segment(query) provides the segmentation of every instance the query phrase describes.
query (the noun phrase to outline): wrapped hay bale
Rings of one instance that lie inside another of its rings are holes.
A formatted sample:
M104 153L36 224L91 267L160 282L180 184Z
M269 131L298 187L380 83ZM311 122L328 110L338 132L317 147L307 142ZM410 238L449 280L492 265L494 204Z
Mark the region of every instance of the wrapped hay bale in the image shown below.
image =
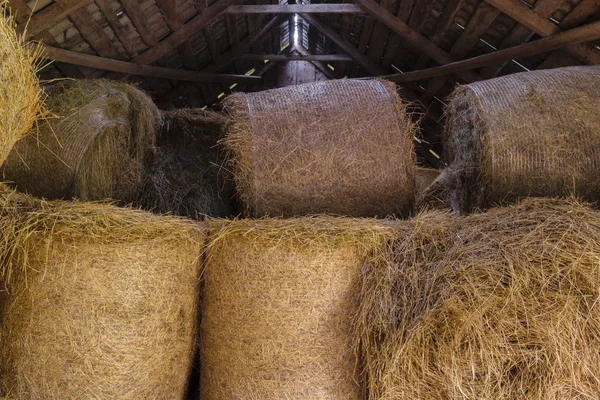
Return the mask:
M357 337L364 352L371 399L529 399L533 400L597 398L600 388L597 378L600 374L600 309L598 305L600 289L600 213L579 202L551 199L527 199L516 205L458 219L440 211L424 213L406 224L395 248L396 264L367 270L362 287L361 310L357 319Z
M147 95L129 84L104 80L67 80L59 83L50 89L47 101L48 107L55 116L49 118L40 126L39 133L31 135L17 143L2 169L4 178L14 183L19 190L47 199L72 198L91 200L112 198L126 203L132 201L140 188L144 172L144 164L154 149L155 131L160 118L158 110Z
M157 153L153 164L149 169L145 183L136 204L145 209L198 219L208 216L217 217L228 217L235 214L235 188L225 169L221 167L224 161L216 142L222 137L227 120L223 114L197 109L179 109L162 112L164 122L158 134Z
M600 66L572 67L515 74L459 87L451 99L447 112L445 149L450 166L443 177L454 209L464 213L476 208L529 196L560 196L575 194L591 201L600 200L600 91Z
M1 62L0 73L0 164L3 163L16 142L27 134L32 128L36 120L43 115L42 106L43 98L37 75L40 65L37 61L40 52L25 42L24 35L19 36L15 30L15 22L13 17L9 15L7 1L0 1L0 58Z
M285 220L243 220L230 222L220 229L217 221L210 233L204 282L201 333L201 396L202 400L221 399L360 399L363 391L357 380L358 359L352 348L351 321L357 305L361 269L380 262L389 252L389 244L393 236L393 229L386 221L342 219L317 217Z
M194 353L200 269L199 259L205 231L193 222L95 203L44 202L5 191L1 196L0 227L2 225L0 315L0 395L12 399L182 399L185 393Z
M339 80L313 83L248 94L239 93L228 97L224 105L232 116L232 122L224 142L231 154L232 168L238 191L247 213L256 216L269 214L289 216L322 213L356 216L408 215L412 209L414 197L414 164L413 139L416 129L393 83L380 80Z

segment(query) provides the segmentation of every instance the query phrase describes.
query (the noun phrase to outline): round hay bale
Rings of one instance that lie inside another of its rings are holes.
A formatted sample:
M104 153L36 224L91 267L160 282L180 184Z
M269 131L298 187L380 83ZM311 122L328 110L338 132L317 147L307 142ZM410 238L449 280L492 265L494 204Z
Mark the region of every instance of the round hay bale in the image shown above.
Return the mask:
M449 195L455 210L465 213L477 208L484 208L496 203L511 202L520 197L532 196L557 197L574 194L591 201L600 200L600 66L572 67L515 74L459 87L453 95L448 106L445 133L445 149L451 175Z
M17 143L2 169L4 178L14 183L18 189L33 195L50 199L69 199L94 200L110 198L126 203L134 199L140 189L144 173L144 164L154 150L155 133L160 117L159 111L146 94L126 83L104 80L65 80L50 89L47 101L48 107L55 116L46 120L39 128L39 133L30 135Z
M37 119L43 116L43 93L38 81L37 75L40 65L38 61L39 50L25 42L24 35L18 35L15 29L15 20L9 13L7 1L0 1L0 58L1 62L0 75L0 165L4 162L16 142L27 134L32 128Z
M200 273L199 258L205 235L202 227L193 222L95 203L43 202L12 193L3 193L0 224L2 228L0 312L0 396L18 399L66 399L83 398L106 399L184 399L194 352Z
M365 216L408 215L412 210L414 199L414 168L415 160L413 140L416 128L393 83L381 80L340 80L305 84L255 93L230 95L225 102L225 107L233 118L224 143L231 154L231 164L238 191L247 214L255 216L272 215L290 216L323 213L361 217Z
M222 137L227 120L223 114L197 109L179 109L162 112L164 122L159 131L157 139L157 153L153 163L149 169L145 183L135 204L148 210L200 219L206 216L217 217L228 217L236 214L235 193L234 185L227 172L222 166L224 161L217 143Z
M527 199L516 205L458 219L439 211L425 213L406 223L395 247L396 262L380 268L368 270L363 283L357 331L365 354L371 399L523 399L528 400L597 398L600 386L597 378L600 374L600 309L598 305L600 289L600 213L581 203L554 199Z
M317 217L285 220L240 220L221 225L217 220L211 229L204 280L201 332L201 396L202 400L221 399L361 399L362 389L358 382L358 356L352 349L351 320L356 310L361 270L367 266L378 263L383 254L389 251L389 242L393 236L392 229L386 221L342 219Z

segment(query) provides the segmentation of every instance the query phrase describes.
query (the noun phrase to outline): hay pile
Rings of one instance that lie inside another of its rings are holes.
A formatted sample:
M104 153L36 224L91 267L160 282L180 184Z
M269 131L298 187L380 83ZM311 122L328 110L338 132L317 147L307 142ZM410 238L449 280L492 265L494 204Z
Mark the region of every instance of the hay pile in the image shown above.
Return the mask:
M44 115L42 104L43 97L37 76L37 72L41 66L38 62L39 52L36 48L29 45L24 41L24 35L20 37L16 34L14 18L9 13L7 1L0 1L0 58L1 62L0 73L0 164L3 163L16 142L27 134L32 128L36 120Z
M236 206L234 202L235 188L225 169L221 167L224 161L217 144L218 140L222 137L227 120L222 114L198 109L180 109L162 113L164 122L158 134L156 156L150 169L136 205L148 210L199 219L207 215L214 217L228 217L236 213Z
M598 398L600 369L600 310L598 302L600 290L600 213L579 202L549 199L527 199L516 205L457 220L441 211L425 213L407 223L395 249L396 263L368 270L362 290L360 316L357 320L357 336L364 351L371 399L537 399Z
M415 169L415 175L416 197L417 205L422 203L424 195L432 184L439 176L443 171L436 169L423 168L417 167Z
M283 220L241 220L228 223L213 221L207 253L201 332L201 396L202 400L221 399L360 399L362 390L357 380L357 355L352 351L351 322L356 309L361 269L379 262L389 251L393 230L386 222L373 220L336 219L331 216Z
M414 166L413 137L416 129L393 83L379 80L340 80L313 83L248 94L239 93L228 97L224 104L232 117L232 123L224 142L231 154L231 165L238 191L247 213L254 216L273 215L293 216L320 213L354 216L408 215L412 209L414 197Z
M591 201L597 201L600 197L600 66L572 67L515 74L459 87L454 93L447 110L445 149L447 160L450 164L445 181L453 208L463 213L497 203L508 202L527 196L561 196L575 194Z
M104 80L67 80L56 84L49 92L47 104L54 117L49 117L40 127L39 133L30 135L17 143L2 169L4 179L13 182L19 190L47 199L72 198L91 200L111 198L127 203L133 200L139 191L144 175L144 164L151 155L154 147L155 133L160 117L158 110L147 95L129 84Z
M45 202L4 190L1 195L0 228L1 246L0 289L0 397L20 399L60 399L83 398L114 399L176 399L184 396L193 358L199 288L199 258L205 231L195 223L102 204L86 203Z

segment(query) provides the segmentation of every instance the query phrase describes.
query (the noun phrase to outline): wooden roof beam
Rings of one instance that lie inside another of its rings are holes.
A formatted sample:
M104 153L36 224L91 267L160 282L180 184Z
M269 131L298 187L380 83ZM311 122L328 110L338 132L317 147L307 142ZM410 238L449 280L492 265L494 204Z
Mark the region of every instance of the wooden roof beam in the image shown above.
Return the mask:
M561 32L561 28L557 25L539 15L517 0L484 0L488 3L495 7L500 11L537 34L543 37L547 37ZM565 49L568 53L589 64L600 64L600 52L592 46L578 45L580 46L570 47Z
M178 29L174 31L167 37L138 56L131 61L140 64L151 64L172 51L187 40L192 35L200 30L222 15L223 15L229 5L229 0L221 0L209 7Z
M253 60L286 61L323 61L328 62L347 61L351 61L353 60L350 56L341 54L320 55L306 54L308 55L296 54L245 54L238 57L241 59L249 60Z
M461 35L450 50L449 54L455 59L459 60L464 59L479 41L481 37L494 20L500 13L496 8L482 1L477 7L473 15ZM428 82L424 96L422 98L423 103L427 104L432 100L439 90L443 87L446 82L446 77L439 77Z
M317 60L310 60L309 62L324 75L330 80L335 79L340 79L344 77L341 75L337 71L333 71L325 66L321 61ZM297 52L301 57L309 58L315 56L307 50L301 45L293 47L293 51Z
M31 16L28 22L21 24L17 27L17 32L21 35L26 27L26 37L29 38L35 36L41 33L45 30L52 27L58 22L62 20L75 11L91 2L91 0L57 0L57 1Z
M359 65L371 74L375 76L385 74L388 72L383 68L375 63L351 44L345 40L343 38L339 33L321 23L318 18L310 14L301 14L301 17L327 37L344 52L357 62Z
M228 14L281 14L312 13L324 14L327 13L334 13L338 14L342 13L359 14L365 13L361 8L353 4L308 4L302 5L299 4L295 5L235 5L230 7L227 11Z
M48 59L91 68L116 72L125 74L193 82L213 83L218 82L250 82L261 78L252 76L210 73L190 71L179 69L136 64L131 62L122 61L80 53L58 48L42 45L44 57Z
M427 55L440 64L447 64L455 61L452 56L443 50L424 36L410 27L403 21L378 4L373 0L353 0L359 5L372 14L376 18L387 26L399 35L417 50ZM476 81L481 79L478 75L470 71L459 71L459 76L468 82Z
M488 65L505 61L517 58L530 56L556 50L564 47L595 40L600 39L600 20L587 25L554 35L517 46L506 49L500 50L487 54L433 68L400 74L389 75L386 78L396 82L407 82L414 81L452 74L462 71L478 68Z

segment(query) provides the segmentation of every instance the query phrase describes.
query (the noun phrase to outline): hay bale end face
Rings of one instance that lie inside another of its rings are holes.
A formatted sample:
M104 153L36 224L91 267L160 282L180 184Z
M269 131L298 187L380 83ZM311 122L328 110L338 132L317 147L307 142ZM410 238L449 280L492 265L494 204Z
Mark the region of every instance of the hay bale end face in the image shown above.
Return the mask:
M157 108L146 94L126 83L104 80L66 80L55 85L49 91L47 102L49 109L54 115L47 118L39 127L39 132L31 135L17 143L2 169L4 179L13 183L20 190L36 196L52 199L65 199L96 200L110 198L126 203L131 202L137 194L144 176L144 166L154 149L155 131L161 118Z
M312 83L255 93L231 95L224 104L233 118L225 143L231 153L232 167L238 190L247 213L254 216L273 215L293 216L320 213L354 216L408 215L412 209L414 197L414 164L413 139L416 129L393 83L379 80L361 81L355 79Z
M465 213L477 208L484 208L497 203L511 202L520 197L533 196L559 197L574 194L590 201L598 201L600 197L600 165L597 161L600 147L600 66L587 67L572 67L515 74L459 87L452 97L447 110L445 149L451 178L448 182L450 200L455 210Z
M223 114L197 109L180 109L162 112L163 123L157 135L156 155L149 169L139 197L134 204L148 210L200 219L206 216L217 217L229 217L238 213L235 201L235 190L233 182L223 165L225 161L221 149L217 144L222 137L228 120Z
M14 18L9 14L8 2L3 0L0 4L0 58L1 62L0 75L0 165L4 162L16 142L29 133L37 119L44 115L42 104L43 100L43 94L37 76L37 72L40 66L38 61L39 51L25 42L24 36L19 36L16 31Z
M4 193L0 220L3 241L2 258L0 306L0 397L38 399L98 398L107 399L180 399L184 397L193 359L200 275L199 257L205 236L203 228L195 223L101 204L53 202L41 202L23 195Z
M360 274L363 269L379 262L388 249L393 230L385 221L341 219L318 217L286 220L243 220L228 222L212 221L204 283L201 337L201 398L205 400L217 399L280 398L309 399L361 399L362 389L358 382L358 358L352 347L351 320L356 310Z
M396 262L367 271L362 287L361 306L357 326L359 345L364 351L371 399L523 399L527 400L597 398L600 372L600 311L598 304L600 289L600 213L579 202L551 199L527 199L516 205L458 219L440 211L424 213L406 223L395 247Z

